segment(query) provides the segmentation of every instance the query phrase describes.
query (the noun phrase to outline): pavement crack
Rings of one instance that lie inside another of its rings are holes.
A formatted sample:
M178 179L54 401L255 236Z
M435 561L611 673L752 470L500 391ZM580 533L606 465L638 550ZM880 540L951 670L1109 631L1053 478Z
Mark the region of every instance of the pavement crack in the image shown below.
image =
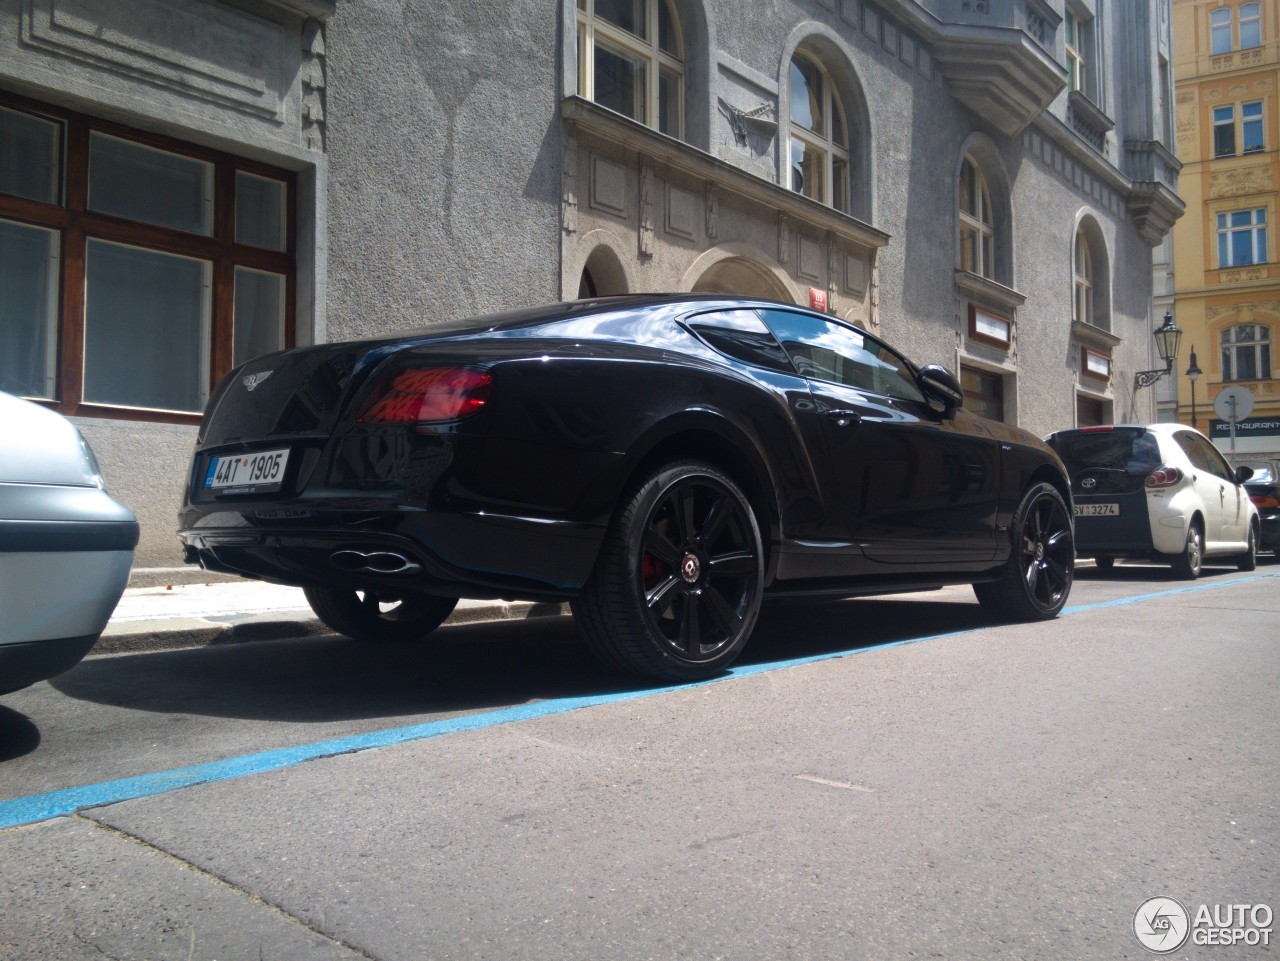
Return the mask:
M380 961L377 957L359 946L318 928L314 925L283 907L241 887L228 878L195 863L140 836L100 820L83 811L70 816L84 821L96 828L155 853L179 866L241 897L246 898L311 933L370 961ZM195 933L193 928L191 951L194 952L194 941ZM101 949L92 944L101 954Z

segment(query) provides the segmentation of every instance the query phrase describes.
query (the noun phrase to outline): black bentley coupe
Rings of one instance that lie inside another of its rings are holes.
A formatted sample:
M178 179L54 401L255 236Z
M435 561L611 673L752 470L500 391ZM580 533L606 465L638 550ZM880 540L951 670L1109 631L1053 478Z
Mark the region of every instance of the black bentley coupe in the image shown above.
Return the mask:
M217 571L302 587L317 616L337 633L368 640L420 639L444 621L460 597L568 601L589 647L616 668L653 677L694 680L725 669L744 648L765 597L876 595L971 582L981 604L1000 619L1036 620L1056 617L1067 599L1075 568L1070 487L1059 458L1032 434L964 411L961 385L940 365L917 367L871 334L826 315L779 303L711 295L605 297L452 322L382 338L298 348L258 358L227 375L215 389L201 425L179 524L187 561Z

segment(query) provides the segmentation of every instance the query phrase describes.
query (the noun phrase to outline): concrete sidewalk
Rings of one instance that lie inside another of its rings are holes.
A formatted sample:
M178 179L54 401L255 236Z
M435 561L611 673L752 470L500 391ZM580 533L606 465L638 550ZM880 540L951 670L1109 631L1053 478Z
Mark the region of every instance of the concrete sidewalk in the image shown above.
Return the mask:
M126 590L103 633L90 655L97 655L198 646L332 633L312 612L301 589L248 580L183 583L162 586L132 587ZM568 607L550 603L462 600L445 625L563 614Z

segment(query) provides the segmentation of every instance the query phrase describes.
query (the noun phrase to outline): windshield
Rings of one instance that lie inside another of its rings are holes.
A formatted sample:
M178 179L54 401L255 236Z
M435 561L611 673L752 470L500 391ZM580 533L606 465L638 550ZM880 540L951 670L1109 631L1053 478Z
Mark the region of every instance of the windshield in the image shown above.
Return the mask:
M1070 474L1074 475L1088 468L1101 468L1123 472L1131 476L1145 476L1161 464L1156 439L1142 428L1115 428L1103 431L1065 432L1053 435L1048 442L1062 459Z

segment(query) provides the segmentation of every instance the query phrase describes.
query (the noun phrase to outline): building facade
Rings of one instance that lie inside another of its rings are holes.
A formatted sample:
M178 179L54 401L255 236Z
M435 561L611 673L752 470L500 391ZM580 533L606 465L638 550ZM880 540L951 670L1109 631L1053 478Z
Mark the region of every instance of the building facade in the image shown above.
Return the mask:
M1178 153L1184 165L1181 186L1189 214L1174 229L1175 312L1185 340L1194 352L1199 375L1191 379L1190 353L1181 367L1177 393L1178 419L1205 431L1222 451L1233 451L1231 420L1215 412L1214 403L1223 392L1249 398L1252 407L1236 424L1234 450L1241 455L1280 457L1280 382L1272 368L1272 344L1280 334L1280 269L1271 253L1275 242L1268 229L1277 214L1280 191L1280 107L1277 85L1280 79L1280 5L1273 0L1175 0L1174 18Z
M1154 393L1133 389L1133 372L1153 366L1152 253L1182 211L1174 147L1169 0L792 0L746 5L728 0L514 0L503 4L424 0L0 0L0 389L39 399L73 417L98 452L110 487L144 522L138 567L163 574L179 562L174 518L202 406L216 380L244 359L278 347L363 336L526 304L636 291L714 291L759 295L813 306L876 331L920 362L942 362L960 375L973 409L1042 434L1070 425L1155 416Z

